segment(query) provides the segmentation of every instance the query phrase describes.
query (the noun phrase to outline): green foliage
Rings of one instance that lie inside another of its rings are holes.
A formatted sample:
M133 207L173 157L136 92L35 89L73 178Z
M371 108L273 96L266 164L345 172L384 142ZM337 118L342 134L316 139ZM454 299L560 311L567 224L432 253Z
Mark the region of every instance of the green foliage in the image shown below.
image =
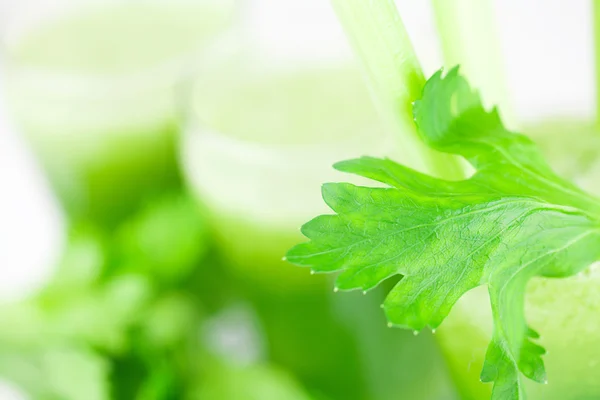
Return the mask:
M191 199L181 194L171 194L155 200L111 232L87 224L79 224L71 228L69 240L52 281L37 295L20 303L0 305L0 374L27 390L34 398L58 398L66 400L93 399L171 399L183 390L186 379L196 379L194 365L202 362L200 351L193 336L201 322L202 309L189 285L197 269L207 268L208 234L205 222Z
M476 170L470 178L458 181L449 181L426 175L389 160L366 157L337 164L336 169L376 180L388 186L383 188L361 187L343 183L330 183L323 186L323 199L336 214L320 216L305 225L301 232L311 240L294 248L286 255L289 261L317 272L341 271L336 282L336 289L371 289L390 277L399 275L403 278L390 292L383 305L390 324L418 331L426 327L434 329L440 325L458 299L471 289L484 284L488 286L494 321L494 331L481 376L484 382L494 382L492 399L497 400L524 399L522 375L540 383L547 382L542 357L544 349L534 342L539 335L527 326L524 313L525 288L533 276L564 277L576 274L600 258L600 202L552 172L535 146L527 137L509 131L503 126L496 110L485 110L477 93L473 92L464 78L453 68L445 77L440 70L426 83L421 100L414 104L415 121L424 142L433 149L463 157Z
M190 274L198 265L198 261L204 257L209 247L207 225L197 209L195 202L190 197L179 195L171 195L149 204L136 215L121 226L116 235L115 246L120 270L128 270L152 276L164 284L177 284L188 278Z

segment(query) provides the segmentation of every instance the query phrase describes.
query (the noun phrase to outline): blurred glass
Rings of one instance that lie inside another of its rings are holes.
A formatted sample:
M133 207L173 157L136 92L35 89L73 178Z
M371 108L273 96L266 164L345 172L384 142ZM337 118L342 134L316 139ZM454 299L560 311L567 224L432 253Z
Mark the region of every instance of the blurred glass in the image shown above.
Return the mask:
M318 398L345 399L388 399L393 398L438 399L448 395L443 368L430 337L415 337L410 333L387 329L383 313L378 313L382 292L368 294L333 294L331 281L326 276L310 276L309 271L293 267L281 259L291 246L303 240L298 228L310 218L327 211L318 190L323 182L342 180L360 181L334 171L332 165L338 161L363 155L392 156L398 151L395 140L383 129L336 18L328 4L316 1L296 2L255 1L246 3L248 8L237 41L230 43L232 50L194 81L187 130L181 147L182 163L186 178L212 224L218 247L232 274L253 301L266 334L268 355L271 360L295 373ZM280 23L261 24L267 19Z
M177 186L178 180L175 153L175 140L178 133L180 86L196 67L203 52L230 21L233 5L231 1L215 0L185 1L144 0L132 2L116 1L27 1L13 6L3 36L8 102L18 126L25 135L37 155L64 207L73 219L93 219L102 224L113 224L132 210L143 198Z
M218 269L210 254L211 241L203 217L181 188L176 157L176 148L182 97L187 78L201 67L202 55L232 20L232 1L40 1L13 3L2 33L6 91L15 124L27 138L70 219L69 234L55 272L44 287L23 300L0 304L0 375L32 399L96 400L196 399L195 389L203 387L207 373L221 360L209 358L200 333L204 317L225 303L227 280L212 271ZM271 373L268 365L263 366L265 378ZM229 366L218 369L226 375ZM250 374L256 365L247 365Z

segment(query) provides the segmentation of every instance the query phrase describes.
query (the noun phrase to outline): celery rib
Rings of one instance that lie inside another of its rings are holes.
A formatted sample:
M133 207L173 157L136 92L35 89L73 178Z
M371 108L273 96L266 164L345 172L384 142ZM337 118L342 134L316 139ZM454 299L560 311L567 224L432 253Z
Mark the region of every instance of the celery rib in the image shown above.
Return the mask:
M421 96L421 92L425 83L425 79L408 34L392 0L331 0L334 8L350 42L360 61L376 104L384 121L399 142L404 162L414 168L449 178L458 178L463 176L463 170L458 160L451 156L431 151L419 138L414 124L412 112L412 103Z
M457 65L461 66L461 74L467 77L472 86L480 91L485 106L489 108L494 106L498 107L504 122L511 128L516 128L513 106L510 99L503 60L500 40L497 31L494 16L493 3L489 0L432 0L436 24L439 35L445 66L449 69Z

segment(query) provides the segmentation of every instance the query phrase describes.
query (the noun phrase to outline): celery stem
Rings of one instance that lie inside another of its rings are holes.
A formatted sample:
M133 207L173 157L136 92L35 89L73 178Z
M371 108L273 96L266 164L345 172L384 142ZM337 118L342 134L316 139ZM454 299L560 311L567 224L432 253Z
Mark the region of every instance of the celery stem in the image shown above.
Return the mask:
M480 91L483 102L487 107L498 106L504 121L510 128L515 128L515 120L509 94L502 54L500 41L497 33L492 0L432 0L437 28L441 42L445 66L449 68L460 65L462 74L466 76L472 86Z
M424 76L403 23L399 15L393 0L331 0L334 8L356 53L360 60L374 98L382 116L391 131L400 142L403 157L402 162L422 171L448 178L458 178L463 175L462 168L458 160L451 156L435 152L427 147L420 139L417 133L412 114L412 103L420 97L425 80Z

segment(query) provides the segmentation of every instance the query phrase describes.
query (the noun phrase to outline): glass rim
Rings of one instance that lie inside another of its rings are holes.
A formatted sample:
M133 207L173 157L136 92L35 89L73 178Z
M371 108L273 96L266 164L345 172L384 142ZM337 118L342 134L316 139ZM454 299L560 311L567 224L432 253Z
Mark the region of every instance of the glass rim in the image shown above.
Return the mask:
M366 156L376 156L383 157L381 153L393 149L398 150L398 141L383 128L377 140L379 151L373 147L355 154L351 154L353 149L357 149L361 141L369 138L365 135L341 142L312 142L300 144L282 144L254 141L237 137L211 128L197 121L186 121L185 117L177 147L178 161L185 176L193 175L190 169L194 158L201 157L203 153L216 154L240 165L250 165L254 168L268 168L277 167L287 169L311 169L310 165L318 165L321 160L330 160L329 167L333 172L335 163Z
M183 143L188 141L187 137L195 137L202 136L218 150L230 154L238 154L245 157L252 155L252 159L276 159L292 157L306 157L307 151L317 156L332 155L332 149L338 148L342 154L347 147L355 148L358 141L368 139L370 134L350 134L334 140L323 140L316 136L314 140L287 143L278 141L263 141L250 138L237 136L216 128L204 118L198 110L198 98L202 92L199 88L199 83L206 78L202 75L201 79L193 79L184 94L182 126ZM359 84L365 85L360 67L351 60L323 61L309 62L291 65L281 65L258 62L244 58L245 64L240 67L236 63L235 68L240 68L249 73L250 79L264 77L269 80L274 76L280 77L291 76L298 72L309 71L317 73L324 70L336 70L351 71L355 73ZM373 135L378 137L379 142L389 145L395 144L394 138L388 132L384 123L380 117L376 105L369 99L372 104L375 123L373 131ZM248 81L248 76L239 80L243 82ZM370 97L370 92L365 88L365 94Z

